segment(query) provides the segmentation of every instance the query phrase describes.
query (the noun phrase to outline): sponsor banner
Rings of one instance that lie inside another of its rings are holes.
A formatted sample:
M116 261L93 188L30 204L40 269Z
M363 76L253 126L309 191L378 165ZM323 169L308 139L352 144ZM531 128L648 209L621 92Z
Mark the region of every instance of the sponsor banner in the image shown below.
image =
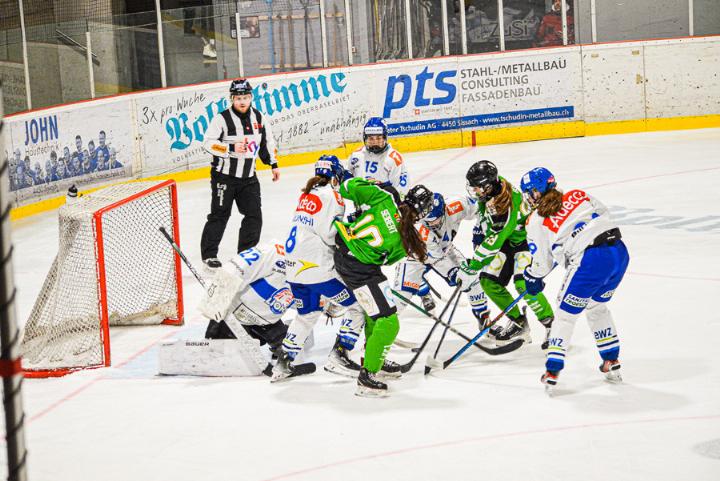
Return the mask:
M253 106L270 117L270 123L280 154L284 154L340 147L347 138L360 139L362 128L373 106L367 101L371 94L368 90L367 74L363 71L355 71L351 72L346 69L330 69L292 74L278 75L255 79L253 83Z
M541 122L552 122L582 118L582 82L580 53L578 49L563 49L562 51L546 52L526 52L522 55L513 54L458 58L458 80L460 103L460 119L467 119L470 124L460 126L473 128L514 123L527 124Z
M525 124L571 120L581 117L582 93L579 52L575 50L568 52L542 53L502 56L463 57L450 61L436 61L415 66L395 66L376 78L377 83L384 85L385 91L382 114L388 120L390 135L416 135L429 132L501 126L508 124Z
M374 115L382 116L388 123L390 135L414 135L443 129L438 122L445 120L458 120L459 106L457 60L431 60L420 62L404 63L399 65L387 66L383 69L375 71L375 83L383 94L380 98L383 107Z
M10 190L17 202L64 193L70 185L75 184L80 189L96 184L126 178L132 174L133 155L133 140L129 120L131 116L129 101L119 101L100 105L84 105L75 109L47 110L7 119L6 154L10 164Z
M198 87L174 89L142 95L135 99L136 119L135 128L139 134L141 162L144 176L157 175L163 173L184 170L209 164L210 157L202 148L205 133L211 120L221 112L229 107L228 82L207 87Z
M364 100L365 78L361 71L350 74L343 68L310 72L261 77L250 79L253 89L253 104L269 121L280 155L342 146L346 134L359 139L370 108ZM230 106L228 82L205 88L188 88L167 90L159 95L144 95L136 100L137 126L141 140L141 152L144 176L187 169L210 164L210 155L203 150L204 134L213 118Z

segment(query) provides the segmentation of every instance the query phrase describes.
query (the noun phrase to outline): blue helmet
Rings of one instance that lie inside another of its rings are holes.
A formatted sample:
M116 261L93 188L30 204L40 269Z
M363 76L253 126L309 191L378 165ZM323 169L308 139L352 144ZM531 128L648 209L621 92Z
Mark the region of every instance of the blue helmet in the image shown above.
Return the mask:
M379 117L371 117L366 123L363 129L363 141L370 152L377 154L381 153L389 147L387 143L388 131L387 126L383 119ZM368 147L366 143L369 135L382 135L385 141L385 145L381 147L378 146Z
M343 179L344 169L341 164L339 159L334 155L327 155L323 154L315 163L315 176L322 176L330 178L336 178L341 183Z
M533 200L533 192L536 191L542 196L549 190L553 188L557 185L553 174L547 169L543 167L536 167L523 175L520 185L521 190L529 199Z
M423 220L427 222L433 222L439 219L444 219L445 209L445 202L443 196L439 193L434 193L433 196L432 208Z

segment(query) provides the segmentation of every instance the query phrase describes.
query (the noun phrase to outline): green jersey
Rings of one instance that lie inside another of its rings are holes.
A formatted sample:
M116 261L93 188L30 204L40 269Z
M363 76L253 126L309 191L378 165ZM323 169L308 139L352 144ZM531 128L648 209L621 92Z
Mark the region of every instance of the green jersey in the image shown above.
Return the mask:
M480 269L490 263L496 254L507 241L512 245L516 245L526 240L525 222L531 210L518 190L508 182L512 190L511 195L512 202L509 212L498 213L492 212L492 208L488 206L488 203L478 202L478 223L484 236L484 240L476 249L470 265L473 269ZM504 178L499 177L501 182L507 182Z
M339 187L339 192L342 197L351 200L358 207L363 206L363 212L353 223L347 223L336 220L335 225L339 234L356 259L365 264L384 265L391 265L407 256L403 246L399 228L399 216L398 209L391 194L382 189L375 184L364 179L355 177L346 181Z

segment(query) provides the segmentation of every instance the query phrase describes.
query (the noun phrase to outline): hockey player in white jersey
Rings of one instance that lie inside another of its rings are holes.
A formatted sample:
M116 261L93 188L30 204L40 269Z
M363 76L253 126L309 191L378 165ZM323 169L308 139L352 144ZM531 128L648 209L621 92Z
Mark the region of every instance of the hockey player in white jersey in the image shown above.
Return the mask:
M475 221L477 214L476 200L467 196L449 198L447 203L441 194L432 192L423 185L418 184L408 191L405 201L416 207L420 220L418 230L427 247L427 260L423 263L412 260L407 260L397 265L394 289L413 295L427 295L423 291L425 283L423 277L427 269L432 269L447 281L450 286L456 286L456 274L461 263L465 260L465 256L452 243L463 219ZM473 314L478 320L482 329L489 315L486 297L478 281L466 290ZM406 305L398 301L398 311ZM427 310L428 305L424 297L423 303Z
M325 369L338 374L357 377L361 367L349 358L347 353L352 350L364 323L363 313L353 294L339 279L335 271L333 258L336 230L332 222L344 215L344 202L335 189L347 174L335 156L322 155L315 164L315 176L309 179L299 199L285 246L288 283L292 290L298 315L291 323L282 345L282 353L273 371L272 381L282 380L292 375L293 361L302 349L306 339L323 311L323 303L330 302L333 307L344 310L339 332Z
M545 284L543 280L556 264L566 267L565 277L558 296L559 308L551 328L546 363L546 370L541 379L549 393L557 383L559 373L563 368L568 346L576 320L584 310L602 360L600 371L612 382L620 382L619 341L614 321L607 305L623 278L629 261L628 251L621 239L620 230L602 203L582 190L576 189L564 193L556 188L555 178L548 169L540 167L527 172L521 179L521 189L529 204L536 209L527 220L527 241L534 260L523 272L528 293L534 295L542 291Z
M409 179L406 167L401 154L388 143L388 129L384 121L378 117L372 117L366 123L363 129L363 136L364 146L352 153L348 160L348 169L352 176L375 180L380 184L387 183L395 188L403 198L409 189Z
M283 245L272 244L266 246L250 248L239 253L231 259L227 267L217 269L207 288L199 309L210 320L205 337L209 339L224 339L236 337L240 325L251 335L263 343L267 342L273 351L279 348L288 327L280 320L293 301L293 297L286 279L286 267Z

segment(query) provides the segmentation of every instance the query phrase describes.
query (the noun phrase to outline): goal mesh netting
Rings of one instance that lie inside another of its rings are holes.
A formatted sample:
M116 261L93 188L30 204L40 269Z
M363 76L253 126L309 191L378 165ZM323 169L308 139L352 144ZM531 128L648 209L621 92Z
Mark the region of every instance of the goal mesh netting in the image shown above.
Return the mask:
M42 377L62 375L77 369L110 366L109 325L183 324L181 276L179 258L158 229L163 226L179 244L178 235L175 181L160 182L141 182L112 186L79 198L76 202L59 208L59 249L26 325L22 345L23 367L28 377Z

